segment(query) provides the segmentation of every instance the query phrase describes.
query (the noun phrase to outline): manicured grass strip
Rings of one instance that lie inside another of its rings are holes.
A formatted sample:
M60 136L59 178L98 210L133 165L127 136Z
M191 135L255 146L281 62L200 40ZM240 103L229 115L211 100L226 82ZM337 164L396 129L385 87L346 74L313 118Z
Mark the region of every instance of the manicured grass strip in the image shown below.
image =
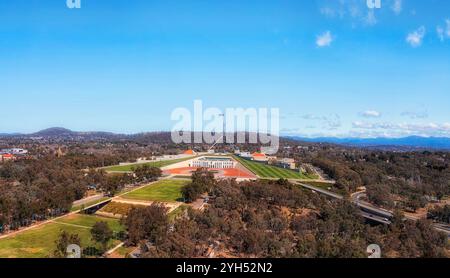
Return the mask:
M95 223L100 221L107 222L109 226L112 230L117 232L125 230L124 229L124 227L120 224L118 220L112 218L108 218L96 216L88 215L77 214L75 215L71 215L64 218L59 219L55 221L56 223L65 224L79 225L80 226L90 227L94 226Z
M122 196L122 198L140 200L148 201L167 202L172 202L181 201L182 197L181 189L191 181L188 180L163 180L147 186L135 191L129 193Z
M120 225L118 220L86 215L71 215L56 222L50 223L37 228L22 232L14 236L3 239L0 240L0 258L44 258L48 257L52 254L55 247L55 242L62 230L72 234L78 234L81 240L83 249L84 248L95 245L91 238L90 229L97 221L106 221L114 231L122 231L124 228ZM116 240L111 240L107 247L111 247L119 242Z
M187 158L184 158L172 160L158 161L154 162L142 163L134 164L119 166L113 166L105 168L104 169L105 171L118 172L128 172L132 171L137 167L145 165L147 165L151 167L157 167L159 168L167 166L173 164L185 161L193 158L191 157Z
M240 163L251 171L255 174L263 178L273 178L296 179L305 179L312 178L295 171L289 169L285 169L270 165L265 164L244 159L237 157L234 158L240 162Z

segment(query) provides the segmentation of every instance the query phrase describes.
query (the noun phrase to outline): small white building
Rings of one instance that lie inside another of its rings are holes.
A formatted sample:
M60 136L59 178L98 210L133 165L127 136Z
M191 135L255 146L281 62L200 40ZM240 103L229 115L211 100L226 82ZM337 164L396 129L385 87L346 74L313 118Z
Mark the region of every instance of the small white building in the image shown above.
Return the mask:
M297 168L296 167L295 160L290 158L282 158L277 160L276 164L280 167L293 170Z
M207 168L220 169L224 169L235 168L237 163L232 159L227 157L202 157L192 161L190 167Z
M251 153L249 152L240 152L239 156L243 158L251 159L252 157Z
M0 154L5 154L20 155L24 155L28 153L28 151L24 149L18 148L12 148L10 149L2 149L0 152Z

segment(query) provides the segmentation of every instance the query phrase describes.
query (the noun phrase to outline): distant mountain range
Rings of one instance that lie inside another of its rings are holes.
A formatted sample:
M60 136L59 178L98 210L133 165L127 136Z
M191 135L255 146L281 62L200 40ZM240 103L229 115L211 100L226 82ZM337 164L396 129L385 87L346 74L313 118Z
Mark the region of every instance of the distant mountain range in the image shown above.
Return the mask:
M28 134L14 133L8 134L4 133L0 133L0 137L6 137L13 138L17 137L24 138L32 138L37 137L49 139L57 138L58 139L69 139L73 140L80 139L88 140L103 139L126 137L126 135L117 134L108 132L99 132L95 131L91 132L79 132L60 127L53 127L33 133Z
M315 143L329 143L349 146L374 148L383 149L394 149L398 148L405 149L435 149L450 150L450 138L442 137L425 137L413 136L401 138L340 138L330 137L310 138L295 136L286 136L283 138L299 141ZM60 127L54 127L29 134L10 133L12 134L0 133L0 137L19 137L30 138L35 137L64 139L73 140L90 140L125 139L148 140L154 143L170 141L170 132L153 132L129 135L95 131L89 132L79 132Z
M419 148L424 149L441 149L450 150L450 138L444 137L426 137L414 136L399 138L338 138L332 137L310 138L292 136L287 137L293 139L299 141L319 143L328 143L360 147L384 148L397 147Z
M70 130L65 128L58 127L54 127L48 129L42 130L32 134L28 134L31 136L42 137L60 137L69 136L67 137L82 136L92 135L103 136L115 136L120 134L116 134L109 132L101 132L97 131L89 132L79 132Z

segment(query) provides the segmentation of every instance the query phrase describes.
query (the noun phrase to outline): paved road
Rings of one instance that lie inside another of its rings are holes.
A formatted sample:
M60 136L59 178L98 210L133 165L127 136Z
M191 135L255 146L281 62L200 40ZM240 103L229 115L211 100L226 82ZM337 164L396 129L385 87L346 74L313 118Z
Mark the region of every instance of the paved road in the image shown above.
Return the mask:
M327 196L337 199L343 200L344 198L343 196L333 192L323 189L313 186L305 184L298 182L294 182L300 185L305 188L309 189L313 191L318 192Z
M384 215L385 217L389 219L393 217L393 212L379 208L377 208L374 206L366 202L360 200L361 198L366 197L366 193L364 192L358 192L360 193L353 194L352 197L355 203L361 207L371 207L371 208L376 210L380 215ZM442 223L434 223L433 225L435 229L445 233L450 236L450 225ZM412 221L416 221L419 220L418 218L406 215L405 214L405 218Z
M93 201L99 200L103 198L105 196L102 194L96 194L98 195L90 196L89 197L73 202L73 207L81 206L81 205L92 202Z
M351 201L359 207L362 211L362 216L367 219L372 220L384 224L391 224L390 220L393 216L393 212L377 207L367 202L361 200L361 198L366 196L364 192L359 192L351 195ZM314 186L308 185L293 181L294 183L302 186L303 187L325 195L329 197L341 200L345 198L343 196L330 191L319 188ZM445 224L441 223L434 223L433 225L436 230L446 233L450 238L450 225ZM404 216L407 220L417 221L416 218Z

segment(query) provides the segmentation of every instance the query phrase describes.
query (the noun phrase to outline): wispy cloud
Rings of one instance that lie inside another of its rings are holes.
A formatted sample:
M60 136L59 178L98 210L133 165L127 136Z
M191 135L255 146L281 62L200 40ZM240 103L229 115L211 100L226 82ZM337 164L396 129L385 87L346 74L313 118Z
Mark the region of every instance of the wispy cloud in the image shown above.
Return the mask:
M393 5L392 3L392 7L391 7L395 14L399 15L402 11L402 7L403 5L402 0L394 0Z
M416 30L408 34L406 40L412 47L417 47L421 46L426 33L426 29L423 25Z
M318 124L322 126L320 127L327 130L335 130L342 126L341 119L341 117L337 114L333 114L325 116L322 115L306 114L305 115L301 115L300 118L304 120L311 121L315 122L314 125L308 124L309 128L312 128L312 126L317 127L316 123L320 123Z
M366 0L323 0L322 4L319 8L320 14L330 19L335 19L346 20L350 22L354 26L360 25L371 26L378 24L377 13L377 9L369 9L368 5ZM390 11L397 15L403 11L403 0L382 0L383 5L390 6Z
M368 110L363 112L362 113L361 111L360 116L367 118L377 118L381 117L381 113L377 111L373 110Z
M304 114L306 115L302 115L301 118L307 120L325 120L328 118L324 116L320 116L311 114Z
M374 123L357 121L352 123L352 127L355 129L366 130L375 130L379 132L383 132L393 134L411 135L434 136L450 136L450 123L444 123L440 124L431 122L429 123L394 123L384 122Z
M440 26L437 26L436 30L438 37L441 40L439 41L444 41L445 39L450 38L450 19L446 19L448 20L445 20L445 27Z
M364 19L365 24L371 26L376 25L377 23L377 18L376 18L374 10L370 10L367 14L367 15Z
M334 39L330 31L326 31L326 32L322 34L317 36L316 43L317 46L321 48L324 47L330 46Z
M331 18L335 17L337 12L336 11L336 10L327 6L325 7L321 7L320 9L320 13L325 16L329 18Z
M401 113L401 116L406 117L408 117L412 119L423 119L428 118L428 112L426 111L405 111Z

